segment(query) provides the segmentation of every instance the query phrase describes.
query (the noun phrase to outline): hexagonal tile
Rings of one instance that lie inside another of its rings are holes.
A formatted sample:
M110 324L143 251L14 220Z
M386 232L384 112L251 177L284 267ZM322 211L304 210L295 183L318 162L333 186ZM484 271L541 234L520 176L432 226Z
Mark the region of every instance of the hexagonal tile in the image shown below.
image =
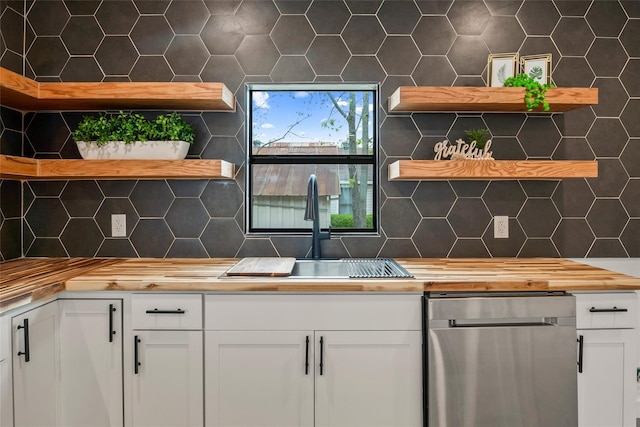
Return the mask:
M340 34L345 26L350 16L350 12L342 1L314 1L306 12L306 15L317 34Z
M640 57L640 44L636 41L640 39L640 20L634 19L630 19L625 26L620 36L619 40L623 45L629 56L634 57Z
M202 233L209 220L209 215L198 198L176 198L165 217L165 220L173 233L177 238L199 237Z
M512 16L492 16L482 34L482 38L492 53L509 52L517 52L526 37L518 21Z
M562 138L561 142L552 156L552 160L594 160L595 156L590 146L585 138Z
M100 82L104 78L104 74L93 57L71 57L65 66L60 76L61 80L64 82Z
M481 237L491 220L491 216L481 199L477 198L458 198L454 204L447 217L455 233L459 237Z
M140 217L164 217L173 201L174 197L165 180L138 181L130 196L130 199L134 206Z
M636 119L640 116L640 99L630 99L625 108L620 118L628 134L632 137L640 137L640 120Z
M431 15L429 14L439 15L446 14L448 10L453 2L453 0L415 0L416 4L421 11L423 15Z
M200 35L207 48L212 55L230 55L235 53L245 36L241 26L236 17L232 15L212 15L205 25Z
M236 53L236 57L245 73L251 75L269 75L279 58L279 53L270 37L266 35L251 35L245 37L239 47Z
M204 82L223 82L232 92L236 92L240 86L244 74L239 64L234 56L230 55L216 55L210 57L200 74L200 76Z
M125 35L129 33L139 16L138 11L131 0L122 0L117 2L103 1L100 6L95 15L99 23L105 34L110 35Z
M282 56L271 73L271 77L274 82L311 82L315 79L315 74L304 56Z
M385 79L386 75L380 64L375 56L352 56L341 74L344 81L355 82L361 81L364 82L379 82Z
M633 139L629 141L620 158L628 174L632 177L640 177L640 139Z
M244 151L241 146L236 137L212 137L206 147L202 154L202 158L207 159L225 159L237 165L242 165L244 162Z
M391 75L410 75L421 56L419 51L415 45L412 38L408 36L390 36L385 39L378 52L377 56L386 72Z
M601 157L614 157L618 156L628 141L628 136L618 118L597 118L587 136L588 141L596 156Z
M595 240L595 241L586 257L627 257L627 254L619 239L615 238L600 238Z
M25 206L27 206L27 200L30 196L29 193L33 193L34 196L48 196L59 197L62 192L64 188L66 183L63 181L32 181L27 183L31 191L27 191L25 186Z
M447 18L443 16L423 16L418 23L413 32L412 37L423 55L443 55L447 53L456 38L456 34Z
M588 178L587 181L592 190L597 197L618 197L621 193L626 184L629 177L622 164L619 159L598 159L598 178Z
M413 1L409 0L397 0L392 2L383 2L377 12L377 16L385 30L387 34L410 34L421 16L420 12Z
M448 58L456 71L458 75L481 75L487 64L487 58L489 51L481 37L475 36L459 36L454 43L448 55Z
M418 63L412 74L413 79L418 86L451 86L456 78L456 74L446 56L423 56Z
M620 79L624 85L625 88L631 97L640 97L640 59L630 59L620 77Z
M476 180L468 180L470 181L462 180L454 180L449 182L454 190L458 197L481 197L485 191L490 181Z
M483 241L479 238L466 238L462 239L458 239L452 248L448 256L449 258L464 257L485 258L490 257L490 254L485 246Z
M421 257L430 258L446 258L457 238L446 219L423 219L418 226L412 239L419 252Z
M86 0L82 1L72 0L63 0L67 8L72 15L92 15L95 13L101 2L101 0Z
M95 181L69 181L61 195L60 198L66 209L71 217L93 217L103 200L103 195Z
M596 199L587 216L587 220L593 231L597 237L619 237L629 218L621 203L618 199Z
M560 134L553 121L550 117L529 117L518 134L518 139L528 156L535 157L551 157L560 140Z
M522 207L526 199L526 195L517 181L491 181L483 195L483 199L490 212L493 217L497 215L515 217Z
M92 218L72 218L65 228L61 236L61 241L70 257L94 257L104 238L95 222Z
M237 10L241 3L241 0L204 0L204 2L207 7L212 15L233 15Z
M541 1L524 2L516 15L527 35L549 35L558 21L560 16L552 1L540 0Z
M584 217L593 203L595 197L591 190L584 179L567 179L561 181L555 191L552 197L557 209L563 217Z
M451 143L455 143L456 139L462 139L466 140L465 130L470 129L486 128L486 125L480 116L468 116L458 115L450 130L447 134L447 138Z
M27 16L28 21L31 25L37 36L58 36L71 16L68 12L62 1L34 1L29 9Z
M554 243L563 257L573 257L580 258L585 257L595 239L595 238L585 219L572 219L566 218L561 220L552 237Z
M375 54L381 45L385 38L385 34L384 30L375 16L367 15L356 15L352 16L342 33L342 37L352 54Z
M561 56L551 37L533 36L528 36L523 43L519 51L521 56L530 55L536 55L541 53L539 52L552 53L552 68L554 68L556 63Z
M244 235L233 218L213 218L206 227L200 239L208 253L210 257L214 258L221 257L234 257L244 241Z
M20 181L6 180L0 180L0 210L4 218L20 218L22 215L22 199L21 201L22 187Z
M41 152L59 152L62 148L66 141L70 136L70 132L65 123L60 113L37 113L33 118L26 128L25 134L28 139L36 151Z
M244 121L244 115L241 111L237 111L233 113L222 112L224 113L212 113L206 112L202 114L204 120L210 133L217 136L221 136L225 135L230 136L235 136L243 125Z
M171 2L164 15L171 27L176 34L199 34L209 17L209 11L201 0L183 0Z
M236 183L232 181L217 181L211 180L200 197L203 204L212 218L234 217L236 213L243 203L243 193Z
M129 199L120 197L114 198L105 198L95 216L95 220L104 236L111 237L111 214L126 214L126 232L127 236L131 235L132 231L138 222L139 221L139 217Z
M491 150L493 153L493 157L497 160L524 160L528 157L515 137L492 137L492 143Z
M313 0L274 0L275 3L281 14L304 14L308 8L312 1Z
M595 77L585 59L580 57L562 57L553 71L552 78L557 86L580 87L590 87Z
M491 16L483 1L479 0L471 0L467 1L458 1L454 2L447 12L448 17L458 35L480 35L485 28Z
M22 219L6 219L0 226L0 254L3 260L18 258L22 256L21 232L22 226Z
M349 254L350 257L376 257L385 242L386 238L383 235L379 236L343 236L341 240ZM287 255L290 251L283 250L282 246L277 238L271 238L281 256L296 256L293 254ZM288 241L293 241L289 237ZM308 255L305 251L303 255Z
M385 153L389 156L410 156L420 139L420 135L415 125L410 117L402 117L388 116L382 124L380 131L380 140Z
M380 257L405 257L409 258L414 257L419 257L420 255L411 239L387 239L385 242L378 255Z
M207 258L209 257L200 240L193 238L189 239L187 238L176 238L174 241L166 255L167 258Z
M0 28L2 28L2 39L6 48L20 53L23 51L24 17L13 9L8 8L0 15Z
M618 117L621 113L629 98L619 79L615 78L596 78L592 86L599 88L598 97L598 104L591 107L598 117ZM587 109L577 109L580 110L589 110Z
M573 0L571 1L556 1L554 2L557 8L562 16L575 16L584 17L590 6L593 0Z
M320 37L316 37L309 49L306 56L314 71L319 75L339 75L344 67L350 56L348 51L341 38L337 36L324 36Z
M452 113L430 113L428 114L414 114L412 118L422 135L426 135L443 136L447 134L452 126L456 119L456 115Z
M138 54L128 36L106 36L97 51L95 57L106 75L128 75L131 69L138 58Z
M619 0L627 14L630 18L640 18L640 5L637 1L633 0Z
M484 113L482 117L487 126L490 130L490 133L495 136L515 136L522 126L527 116L524 114L500 113Z
M412 196L412 198L418 210L423 217L446 217L456 199L456 195L447 181L424 181L419 183L415 191Z
M173 32L170 27L164 16L157 16L141 16L134 26L130 36L135 46L140 53L144 55L159 54L163 54L174 36Z
M494 233L493 226L489 226L482 237L482 240L489 251L492 257L516 257L526 240L525 234L516 218L509 218L509 238L494 238Z
M165 53L165 57L173 71L177 75L198 75L209 57L209 53L199 36L181 36L174 37Z
M25 250L25 256L30 257L67 257L69 256L62 245L61 241L57 238L34 238L32 245Z
M595 116L593 112L590 108L582 108L562 113L564 114L553 115L553 119L563 136L585 136L595 119Z
M558 47L562 55L569 56L583 56L591 45L595 37L584 18L572 17L562 17L553 32L552 38Z
M529 198L525 203L521 211L517 217L525 232L528 237L550 237L555 229L560 219L560 216L555 206L550 199L544 198Z
M386 158L383 162L380 168L380 178L382 193L383 191L382 198L379 203L383 202L385 197L411 197L417 186L417 182L405 181L388 181L388 165L394 161L399 160L396 158Z
M252 35L269 34L273 28L279 16L279 13L273 2L269 1L255 0L244 0L236 12L236 16L245 34Z
M382 228L387 237L402 238L406 238L411 237L420 221L420 215L410 198L388 198L381 209L380 220Z
M69 21L62 32L61 37L69 53L73 55L92 55L96 50L102 40L104 35L94 16L74 16Z
M138 60L129 74L129 78L134 82L167 82L172 81L174 75L168 64L163 56L141 56Z
M595 0L592 4L586 16L588 22L597 37L618 37L627 20L626 15L619 2L608 1L604 0Z
M281 16L275 26L271 34L272 39L281 54L304 54L309 47L315 36L314 32L306 18L300 15Z
M630 179L622 194L621 195L620 199L630 217L640 217L640 179Z
M29 64L37 76L58 76L62 70L68 59L69 55L62 42L59 37L38 37L30 47L26 56Z
M114 238L108 238L104 239L102 244L96 253L96 257L106 257L129 258L137 258L138 256L130 241L128 239Z
M640 220L636 219L631 219L622 233L620 238L627 252L630 257L640 257L640 239L637 237L640 236Z
M618 39L611 39L597 38L591 47L587 55L587 60L598 77L617 77L624 67L627 61L627 56Z
M60 200L56 198L36 198L29 208L25 216L25 219L30 228L37 237L58 237L69 220L69 216L63 206Z
M174 239L169 228L163 219L141 219L131 235L130 240L140 257L145 257L160 258L164 257L173 243Z

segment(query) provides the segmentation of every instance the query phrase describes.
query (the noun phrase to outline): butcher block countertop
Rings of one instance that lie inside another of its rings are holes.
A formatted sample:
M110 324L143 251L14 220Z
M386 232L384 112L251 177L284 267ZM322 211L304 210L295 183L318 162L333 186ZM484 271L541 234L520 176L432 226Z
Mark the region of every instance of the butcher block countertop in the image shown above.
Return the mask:
M399 263L414 275L414 279L310 279L286 277L223 277L224 273L240 260L227 258L209 259L139 259L23 258L0 263L0 312L46 297L61 291L102 291L106 290L127 291L274 291L304 292L313 291L349 292L368 291L470 291L605 290L640 290L640 279L560 258L419 259L396 259Z

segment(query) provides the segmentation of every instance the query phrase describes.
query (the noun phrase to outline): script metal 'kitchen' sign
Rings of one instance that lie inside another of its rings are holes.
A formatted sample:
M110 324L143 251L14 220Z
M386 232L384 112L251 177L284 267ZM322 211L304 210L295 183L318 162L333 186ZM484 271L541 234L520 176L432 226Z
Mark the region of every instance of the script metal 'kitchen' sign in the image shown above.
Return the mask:
M491 140L486 141L484 147L480 148L476 146L476 141L473 141L469 144L465 142L461 139L457 139L455 145L450 145L448 139L435 144L434 151L436 153L434 159L437 160L447 159L449 156L452 159L466 159L489 160L494 160L492 156L492 151L489 151L491 144Z

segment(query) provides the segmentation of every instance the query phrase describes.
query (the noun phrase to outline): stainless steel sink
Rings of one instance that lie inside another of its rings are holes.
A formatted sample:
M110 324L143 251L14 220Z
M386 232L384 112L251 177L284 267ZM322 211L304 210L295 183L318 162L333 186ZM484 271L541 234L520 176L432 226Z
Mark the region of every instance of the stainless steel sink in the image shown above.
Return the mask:
M412 278L413 276L393 259L387 258L347 258L343 259L297 259L290 277L295 278Z

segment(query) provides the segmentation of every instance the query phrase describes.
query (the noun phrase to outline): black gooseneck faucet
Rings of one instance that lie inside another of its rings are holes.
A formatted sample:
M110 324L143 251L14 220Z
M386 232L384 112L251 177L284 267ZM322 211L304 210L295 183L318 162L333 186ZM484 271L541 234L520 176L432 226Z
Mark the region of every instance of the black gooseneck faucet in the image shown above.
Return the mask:
M331 235L331 230L324 232L320 231L319 204L319 199L317 179L315 174L311 174L308 181L306 206L304 220L313 221L312 230L312 259L321 259L321 252L320 241L323 240L330 239Z

